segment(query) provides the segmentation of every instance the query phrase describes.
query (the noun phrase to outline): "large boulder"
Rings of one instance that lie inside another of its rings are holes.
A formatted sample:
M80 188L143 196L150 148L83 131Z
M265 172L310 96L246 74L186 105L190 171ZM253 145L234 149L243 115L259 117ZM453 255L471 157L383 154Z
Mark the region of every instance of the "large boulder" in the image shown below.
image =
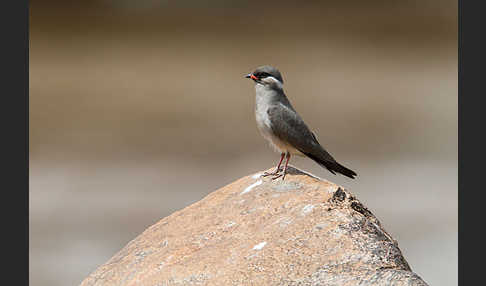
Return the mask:
M348 191L330 182L318 178L289 166L289 173L284 181L261 177L257 174L244 177L210 194L201 200L164 218L134 239L106 263L101 266L84 280L81 285L337 285L427 285L420 277L411 271L396 242L383 228L375 216Z

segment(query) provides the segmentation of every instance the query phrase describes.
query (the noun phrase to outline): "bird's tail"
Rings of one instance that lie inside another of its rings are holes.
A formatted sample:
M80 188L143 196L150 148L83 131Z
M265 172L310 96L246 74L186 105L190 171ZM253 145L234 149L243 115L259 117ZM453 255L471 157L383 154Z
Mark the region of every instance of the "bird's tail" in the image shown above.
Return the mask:
M339 173L350 178L354 179L355 175L356 176L358 175L353 171L336 162L335 163L333 166L333 169L334 171Z
M353 179L357 174L353 171L347 168L340 164L336 161L331 158L328 158L331 160L325 160L321 159L314 155L309 153L303 153L320 165L325 168L329 170L331 173L336 174L336 172Z

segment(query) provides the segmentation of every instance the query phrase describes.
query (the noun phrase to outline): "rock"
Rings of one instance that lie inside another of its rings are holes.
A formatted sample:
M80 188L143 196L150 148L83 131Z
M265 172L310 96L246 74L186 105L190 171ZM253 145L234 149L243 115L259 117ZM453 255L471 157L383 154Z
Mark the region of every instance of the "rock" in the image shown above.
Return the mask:
M382 227L376 217L349 192L334 184L289 166L289 173L284 181L261 177L257 174L245 177L210 194L200 201L174 213L150 227L132 241L107 262L86 278L80 285L303 285L427 285L420 277L411 271L396 242Z

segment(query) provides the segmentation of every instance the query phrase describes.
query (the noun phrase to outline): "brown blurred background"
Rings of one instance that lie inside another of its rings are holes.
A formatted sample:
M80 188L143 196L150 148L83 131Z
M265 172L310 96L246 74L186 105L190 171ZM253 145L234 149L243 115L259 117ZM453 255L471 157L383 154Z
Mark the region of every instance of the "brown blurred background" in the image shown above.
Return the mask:
M403 1L378 0L364 1L238 1L96 0L75 2L31 0L30 46L30 285L78 285L86 276L149 226L171 213L201 199L210 192L239 178L273 166L279 158L257 132L254 116L254 86L242 76L262 64L275 65L283 74L287 96L330 153L359 174L356 180L332 175L308 159L294 158L291 164L346 187L364 202L397 240L412 269L431 285L457 285L457 1L439 0Z

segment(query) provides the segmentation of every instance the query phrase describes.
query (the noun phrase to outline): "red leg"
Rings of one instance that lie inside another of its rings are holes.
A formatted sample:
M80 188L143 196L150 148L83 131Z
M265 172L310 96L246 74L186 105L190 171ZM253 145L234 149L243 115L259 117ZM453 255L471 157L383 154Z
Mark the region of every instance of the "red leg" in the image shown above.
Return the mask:
M290 158L291 154L288 152L287 151L287 156L286 156L287 158L286 163L284 168L282 180L284 180L285 177L287 172L288 165Z
M272 178L274 180L280 177L282 177L282 179L283 181L286 175L287 170L289 161L290 159L291 154L288 151L286 154L286 159L287 157L285 165L283 172L284 173L279 174Z
M280 169L280 167L285 155L285 153L282 153L281 156L279 163L276 170L278 172Z
M278 174L279 170L280 172L280 167L285 155L285 153L281 153L281 157L277 167L276 166L276 170L273 172L267 173L269 172L265 172L262 176L266 176Z

